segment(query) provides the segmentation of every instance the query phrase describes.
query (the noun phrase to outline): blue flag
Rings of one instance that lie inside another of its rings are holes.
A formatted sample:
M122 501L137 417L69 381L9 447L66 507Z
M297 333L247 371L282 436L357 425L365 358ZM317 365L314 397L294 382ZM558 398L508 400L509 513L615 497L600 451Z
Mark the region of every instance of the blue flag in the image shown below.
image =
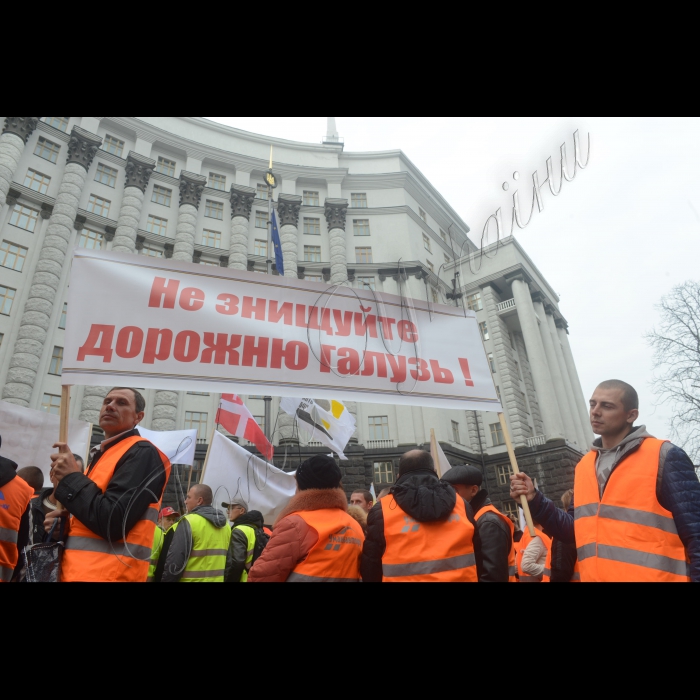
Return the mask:
M272 244L274 248L276 265L279 275L284 277L284 262L280 236L276 211L273 207L272 214Z

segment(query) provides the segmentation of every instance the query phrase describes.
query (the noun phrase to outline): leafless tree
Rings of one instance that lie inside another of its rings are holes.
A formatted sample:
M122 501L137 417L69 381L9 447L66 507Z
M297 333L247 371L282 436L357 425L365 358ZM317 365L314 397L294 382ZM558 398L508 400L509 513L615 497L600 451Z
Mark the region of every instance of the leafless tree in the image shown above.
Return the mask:
M700 282L688 282L675 288L662 301L659 307L662 316L661 325L646 337L654 351L655 371L653 386L660 402L670 404L675 414L671 425L674 439L684 448L696 464L700 461Z

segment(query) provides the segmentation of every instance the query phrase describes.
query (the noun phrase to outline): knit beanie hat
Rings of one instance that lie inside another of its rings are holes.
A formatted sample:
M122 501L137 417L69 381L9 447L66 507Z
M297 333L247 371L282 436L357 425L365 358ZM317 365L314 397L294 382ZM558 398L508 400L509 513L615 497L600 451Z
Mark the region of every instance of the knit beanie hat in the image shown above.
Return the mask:
M315 456L303 463L299 468L296 474L297 483L300 491L315 489L327 490L339 488L342 478L342 473L335 460L327 456Z

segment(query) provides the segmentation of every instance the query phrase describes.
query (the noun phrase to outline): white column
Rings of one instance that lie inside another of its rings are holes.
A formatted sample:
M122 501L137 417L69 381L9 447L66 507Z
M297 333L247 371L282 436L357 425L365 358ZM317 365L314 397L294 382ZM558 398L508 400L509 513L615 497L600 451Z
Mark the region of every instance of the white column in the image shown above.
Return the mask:
M588 440L582 428L573 386L569 374L557 329L555 320L552 314L546 313L547 322L551 336L564 386L564 390L568 401L569 411L576 429L577 441L582 451L588 447Z
M5 123L0 140L0 211L4 208L9 190L29 136L33 133L41 117L5 117Z
M229 268L247 272L248 266L250 220L251 212L256 194L254 188L241 185L233 185L231 189L231 199L232 221L229 261Z
M325 215L328 223L330 244L331 270L331 283L336 285L342 284L348 281L347 264L346 220L348 205L348 201L341 199L327 199L325 206Z
M155 161L140 155L132 151L127 157L125 189L119 214L116 232L112 248L113 252L131 253L135 252L136 243L146 191L152 174L155 168Z
M83 189L86 182L87 172L102 140L95 135L74 127L68 147L68 160L44 240L24 310L2 397L6 401L28 408L50 326L54 302L56 298Z
M280 194L278 200L278 212L280 227L280 235L284 260L285 277L298 279L298 227L302 197L292 194Z
M514 280L512 284L513 293L526 347L547 439L562 439L564 434L557 399L548 368L546 355L531 297L529 286L521 280Z
M567 329L563 322L557 322L557 329L561 343L570 379L572 384L583 431L587 438L586 447L590 447L594 441L594 437L590 422L590 416L588 408L589 403L583 392L573 355L569 342Z
M577 421L575 422L571 413L561 371L547 319L547 315L542 301L535 301L534 308L540 322L539 327L547 359L547 363L552 382L556 395L562 423L568 440L573 443L578 441L578 432L576 428Z
M180 177L180 204L174 249L173 259L186 262L192 262L194 257L194 250L197 227L198 213L202 193L207 182L205 177L190 172L182 171Z

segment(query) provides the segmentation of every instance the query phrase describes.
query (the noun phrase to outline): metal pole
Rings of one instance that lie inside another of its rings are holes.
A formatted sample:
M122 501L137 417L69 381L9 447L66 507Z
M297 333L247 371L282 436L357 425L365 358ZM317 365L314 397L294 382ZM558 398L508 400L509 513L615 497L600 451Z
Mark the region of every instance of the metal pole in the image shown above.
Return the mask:
M272 257L271 253L272 249L272 206L273 188L268 181L268 231L267 254L267 274L272 276ZM272 445L271 424L271 409L272 397L266 396L264 399L265 408L264 423L264 431L268 440Z

